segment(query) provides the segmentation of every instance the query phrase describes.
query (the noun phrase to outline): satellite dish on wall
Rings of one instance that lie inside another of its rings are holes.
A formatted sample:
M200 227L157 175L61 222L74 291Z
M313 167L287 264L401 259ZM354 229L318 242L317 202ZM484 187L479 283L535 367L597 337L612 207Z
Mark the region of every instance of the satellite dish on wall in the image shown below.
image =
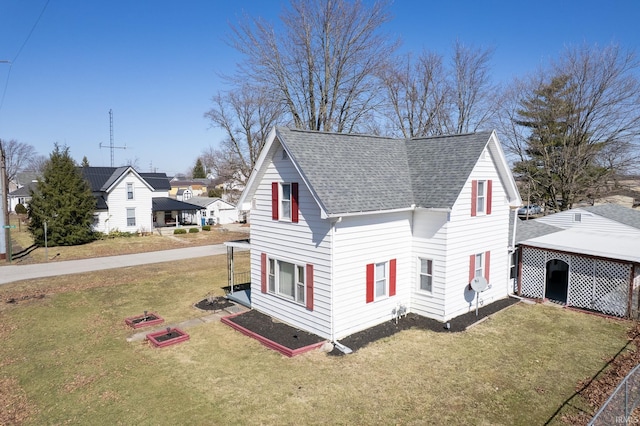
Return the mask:
M485 290L487 288L488 284L487 280L484 277L480 276L476 276L471 280L470 284L472 289L476 292L481 292Z

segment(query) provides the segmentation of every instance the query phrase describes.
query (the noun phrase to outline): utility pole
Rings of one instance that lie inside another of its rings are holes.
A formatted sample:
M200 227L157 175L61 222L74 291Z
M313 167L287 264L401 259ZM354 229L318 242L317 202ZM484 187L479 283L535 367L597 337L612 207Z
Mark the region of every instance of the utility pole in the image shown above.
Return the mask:
M10 233L9 224L10 226L8 211L8 182L6 170L6 158L4 149L1 139L0 142L0 190L2 198L1 206L0 219L1 228L0 243L0 259L4 259L10 251ZM7 60L0 60L0 63L5 64L9 64L11 67L11 61Z
M10 226L8 211L8 185L6 169L6 160L4 148L0 140L0 186L2 198L1 208L2 210L0 216L2 224L2 238L0 238L0 242L3 246L0 252L0 259L5 259L8 253L10 253L10 233L9 224Z
M109 143L110 153L111 167L114 167L114 149L126 149L126 143L124 147L119 147L114 146L113 125L113 116L112 109L109 110L110 128L110 145ZM100 148L107 148L102 146L102 142L99 145Z

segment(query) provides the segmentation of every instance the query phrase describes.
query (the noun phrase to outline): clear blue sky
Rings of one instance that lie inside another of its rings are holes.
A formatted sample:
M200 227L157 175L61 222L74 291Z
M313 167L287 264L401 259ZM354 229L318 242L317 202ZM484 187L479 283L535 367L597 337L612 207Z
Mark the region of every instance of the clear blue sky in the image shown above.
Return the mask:
M20 51L47 0L0 0L0 60L15 60L11 66L0 63L0 96L10 73L0 114L0 139L13 139L33 145L40 154L48 156L56 142L69 147L72 156L79 161L86 155L92 166L110 166L110 149L98 145L109 146L109 109L113 110L115 146L127 146L114 151L116 167L136 158L141 171L157 170L171 175L185 172L192 167L199 154L209 146L216 147L222 136L202 115L211 107L211 96L226 88L218 73L232 73L239 56L222 41L229 32L229 22L236 23L243 12L275 21L286 1L275 0L191 1L147 0L50 0L39 22L24 47ZM384 30L403 41L403 49L418 51L424 48L447 55L456 38L466 44L495 48L492 66L495 82L505 82L516 76L523 76L558 55L565 45L616 42L627 48L640 49L640 1L634 0L555 0L519 1L446 0L426 1L396 0L391 9L394 19Z

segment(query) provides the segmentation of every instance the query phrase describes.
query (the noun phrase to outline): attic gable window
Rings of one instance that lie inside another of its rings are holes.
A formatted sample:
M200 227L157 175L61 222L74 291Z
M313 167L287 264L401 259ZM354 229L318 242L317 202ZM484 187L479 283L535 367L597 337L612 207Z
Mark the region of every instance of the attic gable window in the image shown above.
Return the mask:
M275 220L297 223L299 219L298 202L298 183L296 182L287 183L283 182L272 182L272 219Z
M128 183L126 184L127 190L127 199L129 200L133 200L134 198L134 188L133 183Z
M471 216L486 215L490 215L492 210L492 180L473 180L472 183L471 206Z

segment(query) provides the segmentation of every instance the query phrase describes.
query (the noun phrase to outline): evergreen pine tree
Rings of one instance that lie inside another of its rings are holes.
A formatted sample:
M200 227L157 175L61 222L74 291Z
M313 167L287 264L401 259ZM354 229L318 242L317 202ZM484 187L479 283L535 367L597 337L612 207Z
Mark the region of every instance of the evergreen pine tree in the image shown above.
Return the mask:
M49 246L65 246L83 244L94 240L94 235L91 227L96 203L88 183L81 175L74 161L70 156L68 147L60 148L56 143L55 148L45 166L42 177L38 181L35 189L31 193L32 198L28 206L29 230L34 239L34 243L40 246L44 246L44 222L47 222L47 238Z
M193 178L195 179L202 178L206 178L206 173L202 162L200 158L198 158L195 165L193 169Z
M85 168L90 166L89 162L86 156L84 156L82 160L81 167Z
M552 78L550 82L542 85L528 98L521 101L522 109L517 111L518 117L516 124L532 129L525 147L526 158L514 164L514 172L523 176L527 183L527 202L540 202L553 210L566 210L571 208L574 203L588 197L601 180L607 178L607 170L598 165L597 160L598 153L602 150L603 144L594 140L577 124L581 106L576 104L574 95L576 88L572 85L568 76L560 75Z

